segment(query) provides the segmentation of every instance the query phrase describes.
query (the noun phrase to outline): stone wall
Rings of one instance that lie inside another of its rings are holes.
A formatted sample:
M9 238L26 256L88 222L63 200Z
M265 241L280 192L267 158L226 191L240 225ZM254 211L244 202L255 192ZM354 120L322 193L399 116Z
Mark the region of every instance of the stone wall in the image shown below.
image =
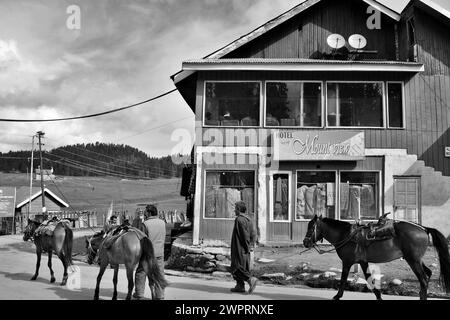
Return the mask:
M205 273L224 272L229 272L230 264L230 247L225 243L214 241L209 243L205 242L200 245L193 245L191 239L179 238L172 243L171 255L166 263L166 268L185 271Z

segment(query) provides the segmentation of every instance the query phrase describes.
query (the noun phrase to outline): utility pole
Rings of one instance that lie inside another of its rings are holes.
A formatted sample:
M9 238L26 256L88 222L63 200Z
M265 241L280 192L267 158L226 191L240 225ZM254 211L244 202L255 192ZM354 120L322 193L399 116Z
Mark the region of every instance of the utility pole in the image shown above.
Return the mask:
M28 214L27 221L29 218L31 207L32 189L33 179L33 174L34 156L34 142L35 134L32 138L31 154L30 173L30 182L29 199Z
M40 162L40 173L41 187L42 207L42 213L44 216L44 220L46 219L45 214L46 216L45 197L44 191L43 174L43 165L42 150L42 146L41 139L42 137L45 133L41 131L38 131L37 133L39 141Z

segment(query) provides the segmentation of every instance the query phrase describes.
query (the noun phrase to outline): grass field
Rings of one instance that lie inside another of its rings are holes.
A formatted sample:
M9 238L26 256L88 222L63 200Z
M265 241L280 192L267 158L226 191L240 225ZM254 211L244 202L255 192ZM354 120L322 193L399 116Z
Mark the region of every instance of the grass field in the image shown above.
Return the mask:
M185 212L186 204L184 197L180 196L181 178L146 180L130 180L117 178L103 177L66 177L60 176L50 181L45 181L45 186L54 192L70 205L70 210L74 210L78 211L85 210L101 212L107 212L112 200L114 203L114 211L123 211L127 210L130 213L134 212L137 204L150 203L156 203L159 209L164 211L177 210ZM29 177L25 174L0 173L0 186L18 187L29 186ZM33 181L33 186L40 186L40 181Z

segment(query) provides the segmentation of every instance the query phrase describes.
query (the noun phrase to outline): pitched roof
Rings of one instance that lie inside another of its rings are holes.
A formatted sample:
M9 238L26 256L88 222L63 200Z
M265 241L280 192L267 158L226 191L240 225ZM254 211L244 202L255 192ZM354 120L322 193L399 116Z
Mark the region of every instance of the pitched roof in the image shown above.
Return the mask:
M16 191L16 208L20 208L30 202L30 191L29 187L19 187ZM44 188L44 192L46 196L50 198L61 207L69 207L69 204L68 204L59 197L53 192L47 188ZM41 196L42 192L40 187L34 187L32 188L31 197L31 201L32 201L40 196Z
M448 10L447 10L433 1L431 0L422 0L418 1L423 5L425 6L429 9L431 9L437 13L438 13L448 19L450 19L450 11Z
M220 58L232 51L233 51L245 44L257 38L304 11L305 11L323 0L307 0L262 25L236 40L203 58ZM362 0L398 22L401 18L400 14L383 4L375 0Z

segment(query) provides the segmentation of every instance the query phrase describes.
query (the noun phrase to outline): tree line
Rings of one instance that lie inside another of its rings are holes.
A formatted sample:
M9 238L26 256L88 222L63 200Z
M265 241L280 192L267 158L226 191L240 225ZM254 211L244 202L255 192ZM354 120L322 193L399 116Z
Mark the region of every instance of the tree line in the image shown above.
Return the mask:
M159 157L151 157L136 148L127 145L95 142L95 143L69 145L43 152L43 165L44 169L48 169L53 168L54 175L73 176L110 176L133 179L146 178L162 178L181 177L184 164L178 164L174 163L171 156ZM5 172L17 172L26 173L30 171L31 151L11 151L6 153L0 153L0 171ZM34 158L34 168L39 168L39 154L35 151Z

